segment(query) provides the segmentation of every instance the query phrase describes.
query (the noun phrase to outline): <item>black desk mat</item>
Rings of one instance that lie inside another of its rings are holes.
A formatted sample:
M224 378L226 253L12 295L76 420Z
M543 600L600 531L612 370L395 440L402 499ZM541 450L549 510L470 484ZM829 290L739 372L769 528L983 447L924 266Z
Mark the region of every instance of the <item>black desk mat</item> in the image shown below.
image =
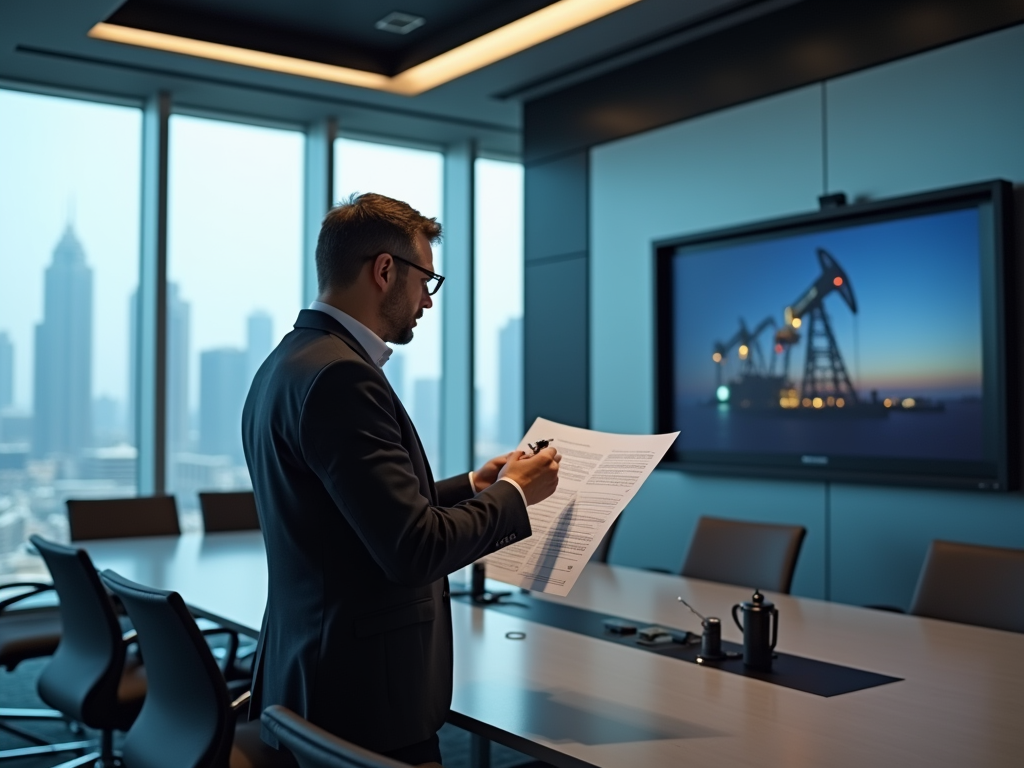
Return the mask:
M683 630L671 630L677 640L689 639L696 642L675 642L658 645L639 644L636 635L620 635L608 632L603 624L606 619L621 619L642 628L650 624L591 611L552 601L535 599L527 593L517 592L500 602L483 605L474 602L467 596L458 596L453 599L522 619L657 654L695 663L699 654L699 637ZM830 697L900 681L898 678L778 652L771 673L746 669L741 658L700 663L705 666L825 697ZM741 652L741 645L723 641L723 651ZM785 627L783 623L779 633L784 637Z

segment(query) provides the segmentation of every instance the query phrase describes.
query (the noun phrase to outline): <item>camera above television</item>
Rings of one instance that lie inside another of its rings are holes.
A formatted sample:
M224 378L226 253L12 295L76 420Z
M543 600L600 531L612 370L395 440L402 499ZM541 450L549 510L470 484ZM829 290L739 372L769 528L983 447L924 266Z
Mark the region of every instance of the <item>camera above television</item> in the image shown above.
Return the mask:
M890 200L827 208L811 214L655 243L657 286L657 398L659 430L681 432L665 462L693 471L858 482L889 483L1006 490L1016 485L1015 426L1016 387L1009 379L1007 356L1013 336L1010 264L1012 186L996 181Z

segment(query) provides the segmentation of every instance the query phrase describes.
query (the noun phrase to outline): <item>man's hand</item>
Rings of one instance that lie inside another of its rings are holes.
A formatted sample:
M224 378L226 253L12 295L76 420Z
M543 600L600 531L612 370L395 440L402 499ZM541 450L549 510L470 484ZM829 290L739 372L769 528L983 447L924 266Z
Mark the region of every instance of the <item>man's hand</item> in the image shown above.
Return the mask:
M533 505L549 497L557 487L559 463L561 457L554 448L549 447L542 450L535 455L529 457L519 450L508 455L506 462L499 473L498 478L507 478L516 482L522 489L528 505Z
M485 489L498 480L499 473L513 454L513 453L503 455L493 458L478 469L473 474L473 483L475 492L479 492Z

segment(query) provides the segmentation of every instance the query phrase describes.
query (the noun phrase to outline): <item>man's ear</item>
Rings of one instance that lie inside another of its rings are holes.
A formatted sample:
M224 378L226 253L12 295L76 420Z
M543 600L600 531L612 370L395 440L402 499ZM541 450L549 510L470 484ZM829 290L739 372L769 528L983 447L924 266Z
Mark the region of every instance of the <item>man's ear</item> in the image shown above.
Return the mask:
M382 291L386 291L393 280L396 272L394 259L390 254L385 252L378 255L372 263L372 276L375 282Z

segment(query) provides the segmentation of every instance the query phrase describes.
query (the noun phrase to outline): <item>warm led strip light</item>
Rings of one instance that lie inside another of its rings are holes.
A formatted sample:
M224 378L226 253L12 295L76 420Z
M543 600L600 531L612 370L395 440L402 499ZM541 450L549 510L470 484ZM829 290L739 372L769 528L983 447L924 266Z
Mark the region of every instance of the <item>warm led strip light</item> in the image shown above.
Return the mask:
M548 6L413 67L393 77L355 69L236 47L101 22L95 25L87 34L92 38L171 52L261 69L385 91L410 96L414 96L539 44L635 3L641 0L560 0Z

